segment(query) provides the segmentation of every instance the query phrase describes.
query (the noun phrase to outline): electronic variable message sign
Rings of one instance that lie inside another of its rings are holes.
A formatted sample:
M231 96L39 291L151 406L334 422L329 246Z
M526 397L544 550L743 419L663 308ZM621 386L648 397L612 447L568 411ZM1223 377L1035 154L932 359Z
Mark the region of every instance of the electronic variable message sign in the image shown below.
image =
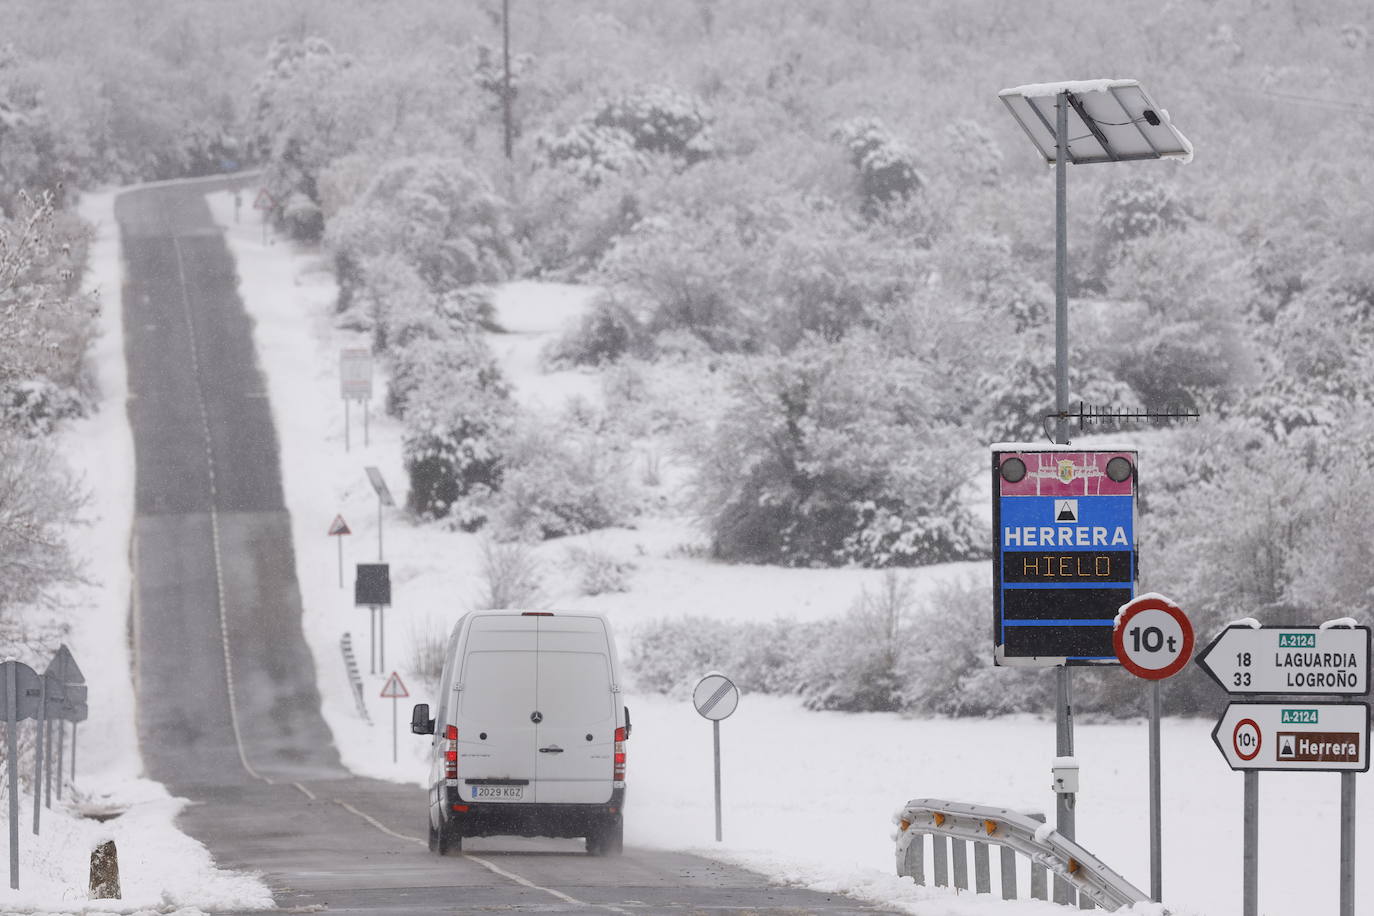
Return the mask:
M1135 524L1137 488L1137 453L1131 450L1098 451L1072 447L995 445L992 454L994 561L994 635L996 664L1116 664L1112 624L1119 609L1133 598L1136 577Z

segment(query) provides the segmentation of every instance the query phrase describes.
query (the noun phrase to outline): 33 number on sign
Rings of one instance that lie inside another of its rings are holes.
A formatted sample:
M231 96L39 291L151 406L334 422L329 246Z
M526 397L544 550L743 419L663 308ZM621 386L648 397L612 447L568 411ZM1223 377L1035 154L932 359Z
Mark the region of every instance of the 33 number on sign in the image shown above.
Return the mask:
M1251 686L1252 678L1250 671L1237 671L1232 674L1233 686L1238 687L1247 687ZM1238 668L1249 668L1252 664L1252 657L1250 652L1240 652L1236 655Z

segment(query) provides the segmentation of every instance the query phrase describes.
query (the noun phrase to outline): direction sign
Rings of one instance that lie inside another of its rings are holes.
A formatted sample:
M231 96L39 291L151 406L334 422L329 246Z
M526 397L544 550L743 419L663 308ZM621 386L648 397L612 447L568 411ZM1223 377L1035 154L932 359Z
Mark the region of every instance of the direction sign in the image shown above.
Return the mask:
M40 677L30 666L17 661L11 660L0 663L0 717L8 716L8 691L9 679L7 667L13 665L16 681L16 720L38 718L42 707L42 685Z
M396 672L393 671L383 687L380 696L383 698L408 698L409 694L406 688Z
M719 721L729 717L737 708L739 700L739 690L729 678L722 674L714 672L703 677L694 690L693 703L699 714L710 720Z
M378 468L374 466L366 466L364 469L370 483L379 499L382 506L395 506L394 500Z
M351 530L341 515L336 515L327 532L328 536L334 536L351 535Z
M1225 628L1200 654L1196 662L1227 692L1234 694L1330 695L1359 696L1370 692L1371 633L1369 627L1337 628L1267 626L1255 628L1241 624Z
M346 400L370 400L372 396L372 352L365 348L345 348L340 350L340 373L341 395Z
M1113 644L1117 657L1127 671L1139 677L1152 680L1164 679L1180 672L1190 659L1194 643L1194 633L1190 622L1182 610L1162 595L1150 594L1137 597L1123 607L1117 618L1113 634Z
M1085 451L1079 447L993 445L992 460L994 555L994 661L1000 665L1068 665L1116 663L1112 639L1117 611L1133 597L1136 574L1135 535L1137 454L1133 450Z
M1369 705L1363 703L1318 704L1296 699L1282 702L1231 703L1212 733L1214 742L1232 768L1237 770L1364 771L1369 770Z

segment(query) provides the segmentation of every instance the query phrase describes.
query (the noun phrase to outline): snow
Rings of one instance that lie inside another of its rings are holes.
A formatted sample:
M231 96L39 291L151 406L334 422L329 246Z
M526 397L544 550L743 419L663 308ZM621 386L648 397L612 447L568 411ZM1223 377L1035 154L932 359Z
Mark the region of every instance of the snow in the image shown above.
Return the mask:
M1258 629L1262 628L1262 624L1255 618L1251 617L1245 617L1234 620L1227 624L1227 627L1248 627L1254 629Z
M1126 88L1140 85L1135 79L1103 79L1050 82L1023 85L1002 90L998 96L1020 96L1028 98L1051 97L1067 92L1077 95L1090 93L1105 92L1115 88Z
M1054 803L1048 777L1054 743L1054 723L1030 716L955 720L807 711L795 698L744 695L736 712L721 723L724 843L714 844L711 724L696 714L689 697L629 692L635 727L630 746L626 844L692 851L756 869L775 881L844 893L920 914L1050 914L1062 909L1034 901L1007 903L953 890L920 887L894 876L890 813L911 798L937 797L1039 812ZM338 348L367 342L331 325L333 282L318 255L262 243L253 226L234 227L227 199L211 199L240 265L244 297L257 322L260 352L282 441L286 492L293 518L308 637L315 652L325 712L346 765L363 774L421 785L425 742L402 739L400 763L391 762L390 711L377 701L386 673L397 667L418 702L433 690L412 670L411 647L426 631L444 633L475 598L480 539L431 524L416 525L389 511L385 520L394 598L384 671L363 677L376 728L364 724L355 712L337 647L341 630L352 629L366 669L366 616L337 585L335 546L324 531L338 511L354 526L345 562L374 559L376 503L361 471L367 463L381 466L399 500L404 487L397 422L374 416L370 445L344 453L336 372ZM697 558L696 537L682 520L665 516L622 529L540 544L534 552L549 572L547 606L603 610L616 628L623 658L643 621L687 614L715 619L813 620L842 614L861 587L875 588L882 573L859 570L793 570L716 564ZM1172 913L1226 916L1239 911L1241 779L1226 766L1211 740L1212 721L1168 718L1163 722L1165 887ZM1143 721L1080 723L1074 744L1086 787L1078 797L1078 836L1081 844L1140 887L1148 887L1147 728ZM1262 796L1268 826L1261 852L1265 912L1311 912L1335 907L1338 791L1326 774L1282 774ZM575 315L586 300L569 287L523 283L503 287L496 299L497 323L531 336L502 360L518 390L539 390L542 404L558 388L536 374L528 354ZM628 593L579 596L561 558L574 543L634 559ZM929 567L918 580L923 591L944 580L986 575L985 563ZM1303 831L1277 829L1294 810L1303 811ZM1374 868L1374 845L1363 844L1359 867ZM1362 820L1374 824L1374 802L1363 792ZM1129 911L1142 916L1162 911L1149 903ZM1324 878L1308 881L1290 877L1306 872Z
M131 579L129 556L134 486L133 443L125 408L127 392L119 297L121 286L119 242L113 216L114 191L85 195L80 204L80 216L95 227L86 285L99 291L103 309L89 361L99 390L99 411L65 426L56 445L91 494L84 523L69 532L74 553L85 558L87 584L68 589L51 618L71 628L64 638L88 683L90 718L77 728L77 777L40 817L40 835L32 834L33 796L20 792L19 890L9 889L8 875L0 879L0 908L4 913L103 912L197 915L209 911L270 907L273 899L261 879L216 868L204 846L175 829L174 819L187 802L170 796L160 784L141 778L142 764L137 745L127 628ZM91 850L110 838L117 844L122 899L87 901ZM0 828L0 870L8 871L9 831ZM47 658L23 660L41 672ZM90 815L118 815L102 822Z
M1360 625L1356 619L1351 617L1344 617L1326 621L1319 625L1319 629L1344 628L1358 628Z

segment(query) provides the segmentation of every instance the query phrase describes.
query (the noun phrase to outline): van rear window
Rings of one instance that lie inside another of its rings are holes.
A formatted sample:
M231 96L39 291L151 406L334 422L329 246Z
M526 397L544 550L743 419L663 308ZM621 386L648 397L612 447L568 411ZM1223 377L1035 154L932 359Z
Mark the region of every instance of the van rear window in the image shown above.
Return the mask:
M460 699L462 718L469 720L480 720L491 723L528 724L528 717L535 709L536 655L535 651L475 651L468 654L461 679L463 688Z
M611 692L610 667L608 657L602 653L550 651L546 649L539 653L538 678L538 702L546 723L564 725L597 723L614 716L614 706Z

